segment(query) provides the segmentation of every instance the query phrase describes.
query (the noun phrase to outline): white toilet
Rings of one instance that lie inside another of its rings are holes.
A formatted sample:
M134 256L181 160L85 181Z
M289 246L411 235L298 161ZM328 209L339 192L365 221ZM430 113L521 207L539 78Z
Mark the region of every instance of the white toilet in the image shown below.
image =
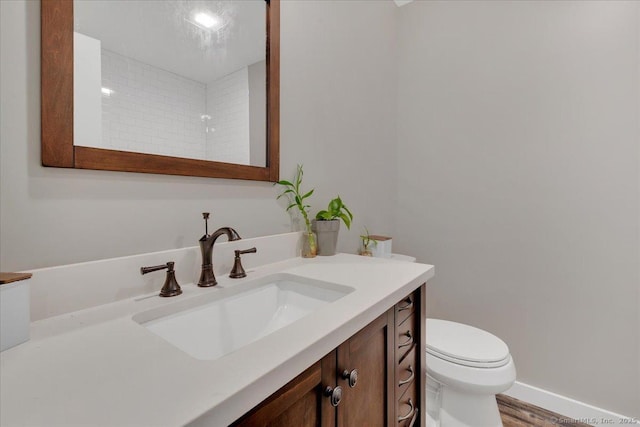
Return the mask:
M467 325L439 319L426 319L427 409L427 427L501 427L502 423L496 401L495 395L509 389L516 379L516 370L508 348L504 341L486 331Z

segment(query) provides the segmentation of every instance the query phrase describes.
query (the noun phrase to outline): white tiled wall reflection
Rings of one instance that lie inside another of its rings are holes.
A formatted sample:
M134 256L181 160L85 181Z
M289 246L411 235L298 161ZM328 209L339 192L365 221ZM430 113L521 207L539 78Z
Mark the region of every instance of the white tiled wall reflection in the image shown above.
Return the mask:
M191 158L206 158L206 138L203 117L206 111L206 85L117 54L107 50L101 49L103 95L102 110L102 143L105 148ZM106 93L105 89L112 90L110 94Z
M244 67L239 70L207 84L207 107L209 118L209 128L207 134L207 158L225 162L241 164L250 164L250 125L248 68Z
M99 47L102 74L101 83L101 110L96 118L102 125L102 138L95 140L85 138L76 144L118 150L190 158L204 159L241 164L251 164L250 130L249 73L247 67L207 83L198 82Z

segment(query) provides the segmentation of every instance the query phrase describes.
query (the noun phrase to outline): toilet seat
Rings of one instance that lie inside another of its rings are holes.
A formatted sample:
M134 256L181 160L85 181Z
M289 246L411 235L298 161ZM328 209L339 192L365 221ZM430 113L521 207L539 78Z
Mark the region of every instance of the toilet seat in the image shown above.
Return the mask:
M508 347L501 339L486 331L467 325L439 319L426 319L427 353L438 358L458 365L479 368L497 368L507 365L511 360Z

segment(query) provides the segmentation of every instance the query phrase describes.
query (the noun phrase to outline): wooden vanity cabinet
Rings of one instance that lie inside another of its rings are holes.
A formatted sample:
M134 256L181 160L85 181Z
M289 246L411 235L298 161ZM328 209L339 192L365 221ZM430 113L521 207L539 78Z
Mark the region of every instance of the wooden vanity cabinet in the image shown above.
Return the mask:
M387 311L246 414L232 425L246 427L266 426L299 427L345 427L424 426L424 339L421 339L424 322L419 320L424 317L424 285L416 291ZM340 400L337 406L332 406L331 399L340 394ZM411 330L410 337L405 333Z

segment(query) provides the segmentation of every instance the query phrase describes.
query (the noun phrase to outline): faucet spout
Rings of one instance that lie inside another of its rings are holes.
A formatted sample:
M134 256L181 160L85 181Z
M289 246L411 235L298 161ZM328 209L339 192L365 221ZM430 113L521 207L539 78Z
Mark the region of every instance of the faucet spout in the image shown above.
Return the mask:
M202 257L202 269L198 285L200 287L208 287L215 286L217 282L214 274L212 261L213 249L215 243L218 238L223 235L227 236L228 241L240 240L241 238L237 232L231 227L221 227L211 234L212 235L205 234L199 241Z

